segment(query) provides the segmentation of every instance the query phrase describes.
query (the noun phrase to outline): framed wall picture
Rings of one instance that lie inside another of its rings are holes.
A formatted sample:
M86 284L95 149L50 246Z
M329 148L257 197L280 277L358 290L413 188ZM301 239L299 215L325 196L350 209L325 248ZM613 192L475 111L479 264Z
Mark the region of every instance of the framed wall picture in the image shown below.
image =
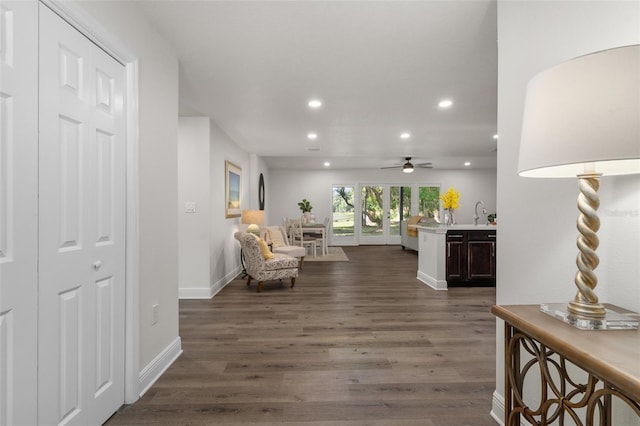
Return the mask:
M225 214L226 218L241 217L241 168L229 161L225 161Z

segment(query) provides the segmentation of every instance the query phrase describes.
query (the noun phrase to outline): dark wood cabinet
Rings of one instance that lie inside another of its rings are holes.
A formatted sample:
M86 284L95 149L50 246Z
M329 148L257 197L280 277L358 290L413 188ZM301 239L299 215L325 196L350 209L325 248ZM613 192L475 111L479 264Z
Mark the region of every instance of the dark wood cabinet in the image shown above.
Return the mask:
M446 239L446 248L447 252L446 261L446 277L447 283L454 281L464 280L465 277L464 272L464 265L466 262L465 231L454 232L448 231Z
M496 270L496 230L463 231L449 230L446 237L446 278L448 286L495 286Z

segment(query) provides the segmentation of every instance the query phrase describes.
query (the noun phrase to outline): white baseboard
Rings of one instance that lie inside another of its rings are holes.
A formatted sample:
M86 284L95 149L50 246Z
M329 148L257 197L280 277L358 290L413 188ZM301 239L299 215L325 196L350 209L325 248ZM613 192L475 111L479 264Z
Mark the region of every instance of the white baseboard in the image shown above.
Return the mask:
M178 295L179 299L211 299L211 292L210 288L206 287L196 287L190 288L180 287Z
M241 269L239 266L216 282L209 285L210 286L196 287L180 287L178 295L179 299L210 299L214 296L239 275Z
M448 289L446 280L437 280L430 276L420 271L418 271L417 279L426 284L432 288L436 290L446 290Z
M504 417L505 409L504 400L503 396L496 391L495 390L493 394L492 409L490 415L496 422L499 426L504 426Z
M146 392L176 360L182 353L181 342L180 337L178 337L170 344L149 363L139 374L138 385L138 389L140 389L139 397L142 397Z
M239 275L241 271L241 267L234 268L234 270L227 274L221 279L211 285L210 298L212 298L234 279Z

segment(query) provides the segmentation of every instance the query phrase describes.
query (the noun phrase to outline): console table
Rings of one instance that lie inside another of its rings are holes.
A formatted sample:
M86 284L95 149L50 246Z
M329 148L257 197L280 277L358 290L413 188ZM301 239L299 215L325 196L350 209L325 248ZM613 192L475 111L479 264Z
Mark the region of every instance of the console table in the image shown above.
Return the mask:
M586 331L577 329L540 311L539 305L522 305L518 306L494 306L491 310L493 314L505 321L505 425L520 425L522 420L531 424L544 425L550 424L611 425L625 424L615 419L619 411L624 411L625 418L631 417L640 423L640 330L606 330ZM606 308L625 313L622 309L610 305ZM539 381L540 388L531 391L530 387ZM571 365L583 371L579 375ZM525 378L528 390L523 394Z

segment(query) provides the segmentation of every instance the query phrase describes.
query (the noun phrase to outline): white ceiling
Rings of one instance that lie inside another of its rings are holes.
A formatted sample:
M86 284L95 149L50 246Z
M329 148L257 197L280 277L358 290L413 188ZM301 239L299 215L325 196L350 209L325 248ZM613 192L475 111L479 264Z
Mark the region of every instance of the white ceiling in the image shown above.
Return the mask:
M334 168L374 168L399 164L404 156L412 156L414 163L432 161L435 168L463 168L463 161L470 161L473 168L495 168L496 164L497 56L496 0L439 1L194 1L173 0L138 2L152 24L178 52L180 63L180 115L207 115L241 147L264 158L270 168L320 169L329 160ZM324 105L318 110L308 109L307 102L312 98L322 99ZM453 99L454 105L445 111L436 105L444 98ZM307 139L309 131L319 134L315 142ZM411 139L401 140L400 132L411 132Z

